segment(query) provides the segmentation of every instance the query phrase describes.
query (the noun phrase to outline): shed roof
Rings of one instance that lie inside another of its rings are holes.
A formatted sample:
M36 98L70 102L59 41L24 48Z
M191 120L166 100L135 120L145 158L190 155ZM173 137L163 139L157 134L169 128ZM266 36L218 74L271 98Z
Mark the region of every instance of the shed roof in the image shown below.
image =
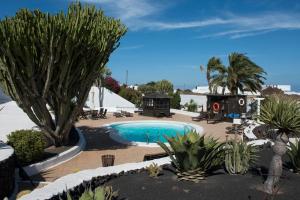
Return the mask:
M170 99L171 97L165 94L159 93L147 93L149 94L144 94L146 95L142 97L145 98L159 99Z

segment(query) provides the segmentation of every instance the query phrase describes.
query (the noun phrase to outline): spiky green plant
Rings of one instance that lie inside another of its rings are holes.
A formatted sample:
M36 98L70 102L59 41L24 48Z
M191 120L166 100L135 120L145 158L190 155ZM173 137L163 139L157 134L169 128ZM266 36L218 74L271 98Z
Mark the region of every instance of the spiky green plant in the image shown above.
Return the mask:
M247 143L242 141L238 141L235 139L226 142L225 151L225 165L226 169L229 174L244 174L248 171L250 164L254 164L257 159L257 156L258 148L252 145L247 145Z
M221 146L224 144L219 143L214 139L209 137L205 139L204 135L200 136L196 131L192 131L183 135L178 134L173 137L165 137L170 145L170 148L166 146L167 145L159 141L158 143L169 155L178 172L177 175L180 180L191 180L196 182L204 178L205 174L210 170L220 165L221 163L222 150Z
M108 61L110 55L119 45L119 40L126 33L126 28L120 21L104 15L103 11L97 9L93 6L77 3L70 5L67 11L54 14L44 13L38 10L31 11L27 9L22 9L17 12L15 16L3 19L0 23L0 84L5 93L9 94L17 103L34 123L38 125L57 146L67 143L70 130L84 104L90 89L95 80ZM53 118L49 110L48 106L53 110ZM73 102L76 106L72 107Z
M282 96L270 96L262 103L259 119L263 122L271 126L272 128L277 129L277 135L273 149L274 153L269 169L269 174L267 179L264 185L266 194L273 194L274 188L279 181L280 177L282 174L282 156L286 153L287 149L287 144L289 140L288 136L292 134L300 134L300 104L296 101L288 97Z
M118 197L118 193L117 191L113 191L112 186L108 186L104 187L99 186L93 191L90 187L84 191L84 192L79 199L80 200L112 200L117 198ZM69 192L67 194L67 200L73 200L73 199Z
M266 124L267 124L278 130L278 134L284 133L288 135L295 133L298 134L300 133L300 104L295 100L289 97L279 95L277 96L271 96L264 101L261 107L259 119Z
M162 170L162 169L157 163L153 163L147 167L146 168L148 172L149 176L155 178L159 176Z
M296 173L299 173L300 171L300 139L296 139L295 143L290 142L289 147L289 149L287 151L289 157L293 168Z

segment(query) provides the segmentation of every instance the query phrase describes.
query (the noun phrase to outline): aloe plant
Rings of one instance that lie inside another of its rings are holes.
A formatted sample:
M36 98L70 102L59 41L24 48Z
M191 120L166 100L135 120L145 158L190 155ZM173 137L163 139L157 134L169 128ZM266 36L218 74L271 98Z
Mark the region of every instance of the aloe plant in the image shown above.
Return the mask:
M274 188L279 181L280 177L282 174L282 156L286 153L287 149L287 144L289 140L289 135L294 134L300 134L300 105L297 101L287 97L281 96L272 96L266 99L261 108L259 119L266 124L270 125L272 128L277 129L277 135L276 139L274 143L273 150L274 154L270 164L267 181L264 184L264 188L265 192L269 194L273 194Z
M162 167L155 163L153 163L147 167L146 168L150 177L157 178L160 174L162 171Z
M296 173L299 173L300 171L300 141L298 138L295 142L295 143L290 142L289 146L289 150L288 148L287 153L289 157L293 168Z
M118 196L118 192L113 190L111 186L102 187L98 186L94 191L90 188L86 189L79 199L80 200L112 200L117 198ZM67 196L67 200L73 200L73 198L68 191Z
M211 169L221 164L221 153L222 155L221 146L224 144L218 143L215 139L208 137L200 136L196 131L192 131L182 135L178 134L173 137L165 137L170 145L170 148L166 146L167 145L159 141L158 143L169 155L178 172L177 175L180 180L191 180L196 182L204 178L205 174Z
M247 145L247 143L242 141L238 141L235 139L230 141L226 142L225 151L225 167L228 173L231 174L244 174L248 171L250 164L254 164L257 159L257 154L258 150L255 146L251 145Z

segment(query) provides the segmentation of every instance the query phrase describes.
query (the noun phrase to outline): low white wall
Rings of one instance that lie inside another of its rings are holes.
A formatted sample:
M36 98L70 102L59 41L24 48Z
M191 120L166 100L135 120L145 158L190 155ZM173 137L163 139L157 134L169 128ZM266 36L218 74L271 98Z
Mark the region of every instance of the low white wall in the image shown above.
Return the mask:
M198 112L191 112L182 110L174 109L170 109L171 113L180 114L192 117L196 117L200 115L199 114Z
M171 162L168 156L164 158L157 159L150 161L134 163L128 163L120 165L109 167L102 167L95 169L85 170L72 174L62 177L49 184L44 187L36 189L29 194L22 196L19 200L32 200L36 199L41 200L48 199L55 195L62 193L62 192L75 187L79 185L84 181L90 181L94 177L103 176L113 174L117 174L123 171L125 172L144 168L154 163L161 165L168 164Z
M23 168L29 176L31 176L39 173L44 170L46 170L52 168L69 160L72 159L81 153L81 152L85 147L86 143L85 139L83 135L79 129L77 129L79 136L79 140L77 144L78 145L76 145L70 149L59 154L44 161L32 164Z

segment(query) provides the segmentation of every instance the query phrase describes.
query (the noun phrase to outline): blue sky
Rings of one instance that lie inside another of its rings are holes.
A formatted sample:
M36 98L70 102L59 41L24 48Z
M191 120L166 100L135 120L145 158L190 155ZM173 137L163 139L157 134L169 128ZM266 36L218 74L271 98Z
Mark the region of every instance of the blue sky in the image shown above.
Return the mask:
M121 19L130 29L122 40L119 48L113 53L108 64L112 71L115 78L121 82L125 81L126 69L129 73L129 84L142 83L154 80L167 79L173 82L176 87L189 88L199 85L207 85L205 74L200 72L199 65L206 65L210 57L219 56L226 65L228 53L235 52L246 53L252 60L265 69L268 74L266 83L275 84L292 84L294 90L300 90L300 1L289 0L204 0L109 0L85 0L81 2L96 4L97 8L102 8L106 14ZM38 8L51 13L66 9L71 0L1 0L0 17L11 16L20 8L25 7L32 9Z

